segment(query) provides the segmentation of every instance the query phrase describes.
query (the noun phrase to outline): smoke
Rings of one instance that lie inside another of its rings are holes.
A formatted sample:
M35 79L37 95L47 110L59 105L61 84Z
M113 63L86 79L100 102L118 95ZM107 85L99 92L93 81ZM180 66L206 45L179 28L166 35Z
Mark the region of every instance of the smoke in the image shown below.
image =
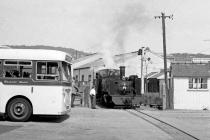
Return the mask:
M114 39L112 35L108 36L107 39L103 42L102 47L104 49L100 50L102 51L102 56L104 60L105 66L107 68L117 68L115 63L114 61L115 49L114 45L115 41L112 39Z
M116 11L111 22L110 23L110 34L106 41L103 43L102 47L104 48L103 51L105 63L106 66L111 67L116 66L115 61L114 63L113 57L115 54L119 54L127 52L126 51L126 47L130 47L125 45L128 40L130 35L134 33L136 34L136 33L140 34L149 21L148 17L145 14L145 10L141 3L130 3L121 8L116 10Z
M116 34L115 40L117 44L118 50L124 52L125 42L127 39L128 35L135 31L136 32L140 33L149 21L148 17L145 15L145 11L143 5L142 7L141 3L132 3L128 5L116 14L116 17L114 17L113 32L114 33ZM129 31L133 30L132 31L132 32Z

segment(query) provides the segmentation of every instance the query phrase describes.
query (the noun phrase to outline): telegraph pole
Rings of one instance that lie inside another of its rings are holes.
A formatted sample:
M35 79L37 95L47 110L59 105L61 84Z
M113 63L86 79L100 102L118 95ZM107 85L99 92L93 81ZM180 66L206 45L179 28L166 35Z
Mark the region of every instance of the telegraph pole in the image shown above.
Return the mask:
M143 72L144 68L143 70L144 65L143 67L144 59L144 55L145 51L144 53L144 47L142 47L142 51L141 60L141 94L144 94L145 90L144 92L144 74Z
M167 108L171 108L170 107L169 98L170 100L168 86L167 69L167 60L166 56L167 58L166 51L166 37L165 24L165 20L166 18L173 19L173 15L169 16L165 16L165 12L164 14L162 11L161 16L155 16L155 20L157 18L162 19L162 23L163 39L163 46L164 62L164 71L165 83L165 87L166 97L168 102L167 103Z

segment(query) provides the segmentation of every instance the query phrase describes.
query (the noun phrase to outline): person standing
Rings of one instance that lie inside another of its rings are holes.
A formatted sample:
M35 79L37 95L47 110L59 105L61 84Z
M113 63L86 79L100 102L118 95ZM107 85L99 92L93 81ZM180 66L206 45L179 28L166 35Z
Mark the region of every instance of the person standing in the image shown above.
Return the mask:
M96 107L96 94L95 87L93 85L91 91L90 89L90 93L91 107L92 109L96 109L95 105Z
M74 107L74 101L76 96L79 91L79 89L76 85L74 78L73 77L72 86L72 90L71 103L71 107Z

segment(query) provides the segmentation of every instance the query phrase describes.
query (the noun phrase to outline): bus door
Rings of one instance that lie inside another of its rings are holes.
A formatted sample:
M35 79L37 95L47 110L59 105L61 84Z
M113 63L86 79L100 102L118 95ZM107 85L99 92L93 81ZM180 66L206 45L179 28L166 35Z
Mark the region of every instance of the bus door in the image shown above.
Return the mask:
M32 88L33 94L33 98L38 100L40 101L35 104L38 113L38 111L40 112L47 113L48 111L52 112L52 110L47 110L47 108L50 108L59 101L61 101L60 93L61 95L62 93L62 86L60 86L60 81L59 66L59 62L53 61L37 61L36 64L35 81L36 81L34 86ZM42 108L42 105L48 107ZM57 110L56 108L55 106L55 110ZM36 111L35 109L34 111Z

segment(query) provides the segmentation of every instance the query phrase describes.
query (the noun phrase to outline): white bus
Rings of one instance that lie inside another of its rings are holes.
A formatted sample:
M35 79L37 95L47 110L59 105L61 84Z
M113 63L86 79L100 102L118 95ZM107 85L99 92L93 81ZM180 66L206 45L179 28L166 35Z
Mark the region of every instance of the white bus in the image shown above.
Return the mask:
M0 112L9 117L10 120L15 121L27 121L32 114L43 115L63 115L68 113L71 109L71 103L72 81L71 61L72 57L66 53L59 51L53 50L31 49L0 49Z

